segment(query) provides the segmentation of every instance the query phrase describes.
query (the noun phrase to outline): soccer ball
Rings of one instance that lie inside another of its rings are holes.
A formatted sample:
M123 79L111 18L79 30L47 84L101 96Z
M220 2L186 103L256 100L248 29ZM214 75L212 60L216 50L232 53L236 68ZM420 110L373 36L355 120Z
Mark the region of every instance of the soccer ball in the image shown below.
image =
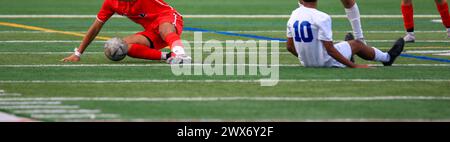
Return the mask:
M115 37L107 41L104 47L104 52L106 57L111 60L114 61L118 61L122 60L126 57L128 49L128 45L120 38Z

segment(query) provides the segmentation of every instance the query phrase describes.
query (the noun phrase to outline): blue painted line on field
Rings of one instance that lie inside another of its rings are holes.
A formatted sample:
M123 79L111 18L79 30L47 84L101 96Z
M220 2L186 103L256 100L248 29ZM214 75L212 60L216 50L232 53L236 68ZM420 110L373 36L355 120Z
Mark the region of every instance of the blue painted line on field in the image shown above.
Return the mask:
M183 29L186 31L202 32L213 33L217 34L230 36L243 37L256 39L263 40L274 40L282 42L286 42L287 40L285 39L268 37L255 35L249 34L243 34L230 32L220 31L210 30L198 28L186 27ZM450 63L450 60L448 59L436 58L432 57L422 56L407 54L401 54L402 57L408 58L412 58L421 60L425 60L441 62Z
M276 38L261 36L249 34L244 34L229 32L221 31L217 31L204 29L188 27L186 27L183 29L187 31L202 32L213 33L218 34L230 36L243 37L256 39L263 40L274 40L282 42L286 42L286 39Z
M422 56L407 54L403 54L400 56L408 58L413 58L423 60L428 60L432 61L443 62L450 63L450 60L448 59L434 58L432 57Z

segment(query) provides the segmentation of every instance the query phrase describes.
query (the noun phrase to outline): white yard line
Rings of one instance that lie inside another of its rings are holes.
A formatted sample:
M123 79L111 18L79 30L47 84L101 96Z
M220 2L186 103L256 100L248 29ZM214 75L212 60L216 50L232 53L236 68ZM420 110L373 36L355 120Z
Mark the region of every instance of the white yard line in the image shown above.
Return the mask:
M17 93L0 93L0 97L11 96L21 96L21 94Z
M46 101L22 101L24 102L20 101L8 101L0 100L0 105L4 106L15 105L61 105L61 102L53 101L50 102Z
M97 114L101 112L100 110L96 110L78 109L74 110L62 109L36 109L32 110L19 110L13 111L13 113L24 114Z
M237 14L233 15L183 15L184 18L278 18L288 18L291 16L289 15L240 15ZM0 15L0 18L71 18L69 19L78 18L96 18L96 15ZM402 15L362 15L359 17L364 18L402 18ZM414 18L440 18L440 16L438 15L414 15ZM345 15L331 15L332 18L347 18L347 16ZM125 18L125 17L117 15L112 16L115 18Z
M64 119L68 121L71 119L91 119L106 118L110 119L114 118L118 118L118 115L112 114L101 114L101 110L97 109L82 109L77 105L62 105L61 101L28 101L0 100L0 109L9 110L13 112L11 113L18 114L29 114L33 117L30 118L45 119ZM19 118L12 115L6 114L0 112L0 121L30 121L27 119ZM5 98L6 95L11 96L6 94L4 90L0 90L0 98ZM24 98L22 97L13 97L16 98ZM12 96L7 98L13 98Z
M112 114L32 114L31 116L32 118L45 119L65 119L68 121L70 121L72 119L112 119L120 117L118 116L120 115Z
M436 23L440 23L444 22L440 19L434 19L432 20L431 21L431 22Z
M435 54L433 55L444 56L450 56L450 51L449 53L445 53Z
M375 96L373 97L159 97L161 98L155 97L53 97L31 98L0 98L0 100L17 101L101 101L124 102L146 101L150 102L183 101L191 102L190 101L198 102L196 101L369 101L392 100L450 100L450 97L426 96Z
M3 90L0 90L0 97L11 96L21 96L21 94L17 93L7 93Z
M79 109L79 106L67 106L51 105L10 105L8 106L0 106L0 109L17 110L30 109Z

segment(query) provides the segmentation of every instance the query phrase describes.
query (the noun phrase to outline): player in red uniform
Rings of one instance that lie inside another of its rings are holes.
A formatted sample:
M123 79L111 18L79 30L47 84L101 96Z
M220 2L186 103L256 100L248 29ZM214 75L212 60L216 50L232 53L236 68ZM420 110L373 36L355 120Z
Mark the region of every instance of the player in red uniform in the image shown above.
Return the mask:
M105 0L97 16L97 18L89 29L87 33L79 47L75 49L74 53L68 57L64 58L63 61L68 62L75 62L79 61L81 55L92 41L93 41L109 18L116 13L128 17L129 19L142 26L145 30L130 36L123 38L123 40L128 46L128 56L136 58L154 60L167 60L170 64L191 63L191 58L185 54L184 47L180 38L183 28L183 23L182 16L177 11L162 0ZM169 46L171 50L171 54L162 53L160 49Z
M414 27L414 20L413 16L414 16L412 0L402 0L401 7L402 15L403 13L404 26L407 32L406 36L404 38L406 42L414 42L415 40ZM446 0L435 0L436 6L441 16L444 25L447 29L447 37L450 38L450 16L449 11L448 4Z

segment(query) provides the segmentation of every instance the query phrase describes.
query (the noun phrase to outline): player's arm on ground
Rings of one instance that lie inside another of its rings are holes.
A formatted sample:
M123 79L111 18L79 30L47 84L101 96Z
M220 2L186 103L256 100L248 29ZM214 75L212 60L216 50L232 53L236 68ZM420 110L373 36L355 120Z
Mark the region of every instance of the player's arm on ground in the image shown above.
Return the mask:
M287 50L295 56L298 57L298 53L296 51L294 42L293 38L294 36L292 31L291 30L290 25L292 24L288 23L292 20L289 20L287 24L286 33L287 39L286 46Z
M333 37L332 28L332 20L330 16L328 15L323 15L318 18L317 17L317 22L316 26L320 29L319 30L318 38L323 45L329 55L339 62L351 68L368 68L368 66L366 65L359 65L355 64L348 59L343 56L334 46L333 40L332 35Z
M334 46L333 42L331 41L321 41L323 44L328 54L336 60L341 63L347 66L347 67L354 68L368 68L368 65L361 65L355 64L343 56Z
M80 60L80 56L90 44L96 37L102 28L104 23L96 19L89 29L85 37L84 37L82 42L79 46L79 47L75 49L77 51L71 55L70 56L63 59L64 62L76 62Z
M291 38L287 38L287 42L286 44L287 50L295 56L298 57L298 54L295 48L294 42L292 36Z
M93 24L92 24L82 42L79 46L79 47L75 49L74 54L70 55L70 56L63 59L64 62L76 62L80 60L81 55L89 45L96 37L102 28L104 24L108 19L112 17L112 16L115 12L111 6L111 2L113 2L109 0L105 0L100 10L97 15L97 17Z

